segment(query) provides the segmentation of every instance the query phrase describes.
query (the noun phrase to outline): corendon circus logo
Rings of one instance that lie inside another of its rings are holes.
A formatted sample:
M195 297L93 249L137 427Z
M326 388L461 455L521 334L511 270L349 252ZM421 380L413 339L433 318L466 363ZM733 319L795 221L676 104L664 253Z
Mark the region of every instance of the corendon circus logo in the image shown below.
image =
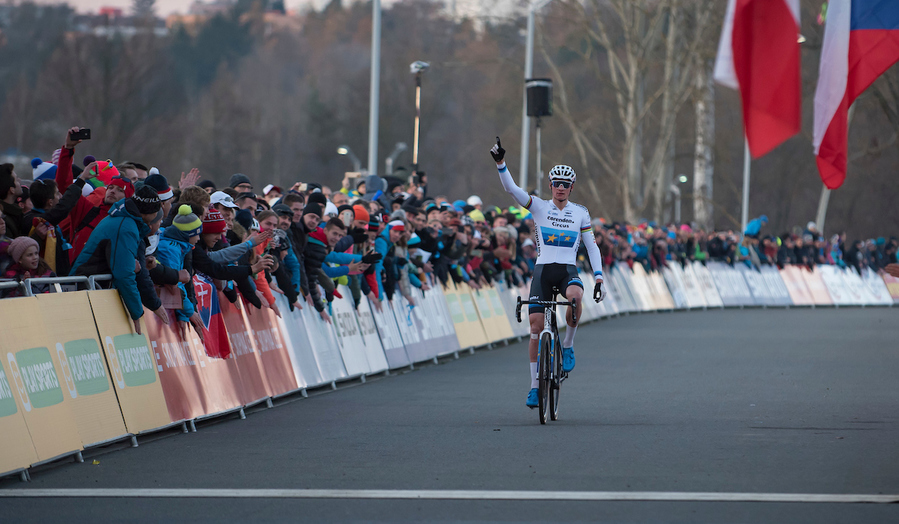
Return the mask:
M23 350L16 353L7 353L7 359L13 379L26 412L31 412L33 408L43 408L58 404L63 401L63 394L49 350L45 347L41 347Z

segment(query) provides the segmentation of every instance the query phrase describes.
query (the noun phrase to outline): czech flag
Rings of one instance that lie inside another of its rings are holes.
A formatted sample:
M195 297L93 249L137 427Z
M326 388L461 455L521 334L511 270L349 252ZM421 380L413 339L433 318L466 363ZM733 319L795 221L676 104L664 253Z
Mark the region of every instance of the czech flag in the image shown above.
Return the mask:
M714 71L714 78L720 84L739 90L742 99L744 130L752 158L761 157L792 136L798 133L801 127L801 82L799 37L799 0L729 0Z
M880 0L832 0L828 5L826 26L815 99L814 120L814 144L818 170L824 184L830 189L838 188L844 183L847 166L848 134L848 109L856 98L899 58L899 2Z

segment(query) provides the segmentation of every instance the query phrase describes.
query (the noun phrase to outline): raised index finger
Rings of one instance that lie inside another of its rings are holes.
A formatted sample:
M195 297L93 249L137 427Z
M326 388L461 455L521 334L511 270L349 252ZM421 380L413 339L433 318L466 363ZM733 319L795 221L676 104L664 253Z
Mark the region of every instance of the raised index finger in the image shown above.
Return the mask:
M501 145L500 137L497 136L496 139L496 144L499 148L503 147Z

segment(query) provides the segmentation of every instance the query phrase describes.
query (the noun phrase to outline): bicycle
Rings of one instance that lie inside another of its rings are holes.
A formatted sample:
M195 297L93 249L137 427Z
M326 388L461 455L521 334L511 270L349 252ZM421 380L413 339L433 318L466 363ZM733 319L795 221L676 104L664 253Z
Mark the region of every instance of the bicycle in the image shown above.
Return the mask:
M517 296L516 315L517 322L521 323L521 306L531 304L545 306L544 313L544 328L540 335L538 347L538 411L541 424L546 424L546 416L548 411L552 421L558 420L558 414L561 383L568 378L568 373L562 370L562 355L561 340L558 331L555 306L567 306L576 309L576 299L566 302L556 302L558 290L554 290L552 301L523 301Z

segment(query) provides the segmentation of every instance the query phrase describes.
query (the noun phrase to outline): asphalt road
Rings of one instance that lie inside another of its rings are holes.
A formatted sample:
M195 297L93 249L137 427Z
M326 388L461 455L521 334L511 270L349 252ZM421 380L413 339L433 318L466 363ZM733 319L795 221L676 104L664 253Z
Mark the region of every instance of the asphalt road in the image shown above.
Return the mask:
M221 489L467 490L482 494L480 500L317 498L262 498L245 491L241 498L146 498L143 490L128 498L2 498L0 512L22 521L94 522L112 520L153 523L166 519L215 522L296 521L394 522L399 521L535 522L584 521L645 522L899 522L899 505L819 502L598 501L523 501L490 499L495 490L534 491L779 494L899 494L899 353L899 309L736 310L638 315L581 326L576 343L577 367L562 389L561 420L540 427L536 413L523 405L528 388L526 348L521 343L296 401L234 419L201 425L198 432L145 442L137 449L107 450L79 464L70 463L34 472L32 482L0 481L0 489L130 488Z

